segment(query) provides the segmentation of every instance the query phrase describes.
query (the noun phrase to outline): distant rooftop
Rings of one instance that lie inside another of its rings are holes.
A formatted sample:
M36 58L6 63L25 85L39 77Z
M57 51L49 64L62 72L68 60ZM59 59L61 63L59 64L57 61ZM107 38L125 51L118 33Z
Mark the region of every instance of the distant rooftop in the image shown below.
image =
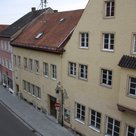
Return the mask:
M9 25L0 24L0 32L7 28L8 26Z
M39 10L34 9L36 8L32 8L31 12L30 12L26 14L15 22L7 27L5 30L0 32L0 37L2 37L9 38L13 35L19 30L29 23L37 17L44 12L45 12L45 9ZM48 8L46 10L50 9L52 8Z

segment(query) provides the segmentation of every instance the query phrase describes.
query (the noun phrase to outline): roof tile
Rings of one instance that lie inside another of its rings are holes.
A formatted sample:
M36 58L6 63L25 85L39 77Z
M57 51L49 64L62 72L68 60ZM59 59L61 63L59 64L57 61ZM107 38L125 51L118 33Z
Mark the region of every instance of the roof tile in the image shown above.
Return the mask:
M118 65L121 67L132 69L136 69L136 57L131 56L123 55Z

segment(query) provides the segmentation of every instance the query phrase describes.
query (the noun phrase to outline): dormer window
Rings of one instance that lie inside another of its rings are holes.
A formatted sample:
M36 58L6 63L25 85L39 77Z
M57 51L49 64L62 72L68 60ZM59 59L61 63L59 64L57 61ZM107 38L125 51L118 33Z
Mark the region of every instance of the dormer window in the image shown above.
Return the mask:
M35 39L39 39L43 34L43 32L38 33L35 37Z
M110 0L112 1L105 1L105 17L114 17L115 5L115 4L114 0Z
M58 21L61 23L66 19L62 18Z

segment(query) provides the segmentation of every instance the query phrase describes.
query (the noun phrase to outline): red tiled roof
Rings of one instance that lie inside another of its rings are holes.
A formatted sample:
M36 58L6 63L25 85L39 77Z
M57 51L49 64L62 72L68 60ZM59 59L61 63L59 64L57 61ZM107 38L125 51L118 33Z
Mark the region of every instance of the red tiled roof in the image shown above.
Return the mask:
M27 27L24 30L18 37L11 42L12 45L17 47L21 47L47 51L59 52L66 43L70 37L81 16L83 12L83 10L73 10L75 11L70 11L51 13L45 13L38 18L38 19L33 22ZM36 37L39 33L44 33L38 38L36 38Z
M4 24L1 25L0 23L0 32L7 28L9 26L7 25L2 25Z

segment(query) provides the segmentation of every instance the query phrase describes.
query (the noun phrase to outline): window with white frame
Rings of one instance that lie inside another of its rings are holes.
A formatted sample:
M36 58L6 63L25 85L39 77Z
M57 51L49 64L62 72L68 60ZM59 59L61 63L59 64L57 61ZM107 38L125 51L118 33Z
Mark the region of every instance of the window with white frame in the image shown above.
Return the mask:
M28 64L30 72L31 71L33 70L33 60L31 59L29 59Z
M52 64L51 65L51 78L53 79L57 79L57 66Z
M39 61L37 60L35 60L34 63L35 72L38 73L39 71Z
M108 117L107 116L106 129L106 136L119 136L120 130L120 122L112 118Z
M89 34L87 33L80 33L80 48L88 48L88 46Z
M76 76L76 63L70 62L69 61L68 74L68 75L72 76Z
M129 77L129 95L136 96L136 77Z
M85 120L85 106L82 105L78 103L76 103L76 119L77 119L82 122L86 121Z
M82 79L83 79L87 80L88 76L88 67L89 66L80 64L79 67L79 78Z
M24 57L24 69L27 69L27 58Z
M127 135L125 136L136 136L136 128L135 128L131 126L127 126Z
M136 34L134 34L133 37L133 53L136 54Z
M103 50L108 51L114 51L114 34L108 33L104 33L103 36Z
M113 17L115 12L115 4L114 0L109 0L111 1L105 1L105 17Z
M101 113L98 112L94 110L90 110L90 124L89 124L91 128L92 128L98 132L100 132L101 118Z
M112 84L112 71L110 70L105 69L101 69L101 84L107 86L111 86Z
M49 75L49 68L48 63L43 63L43 73L47 78Z

